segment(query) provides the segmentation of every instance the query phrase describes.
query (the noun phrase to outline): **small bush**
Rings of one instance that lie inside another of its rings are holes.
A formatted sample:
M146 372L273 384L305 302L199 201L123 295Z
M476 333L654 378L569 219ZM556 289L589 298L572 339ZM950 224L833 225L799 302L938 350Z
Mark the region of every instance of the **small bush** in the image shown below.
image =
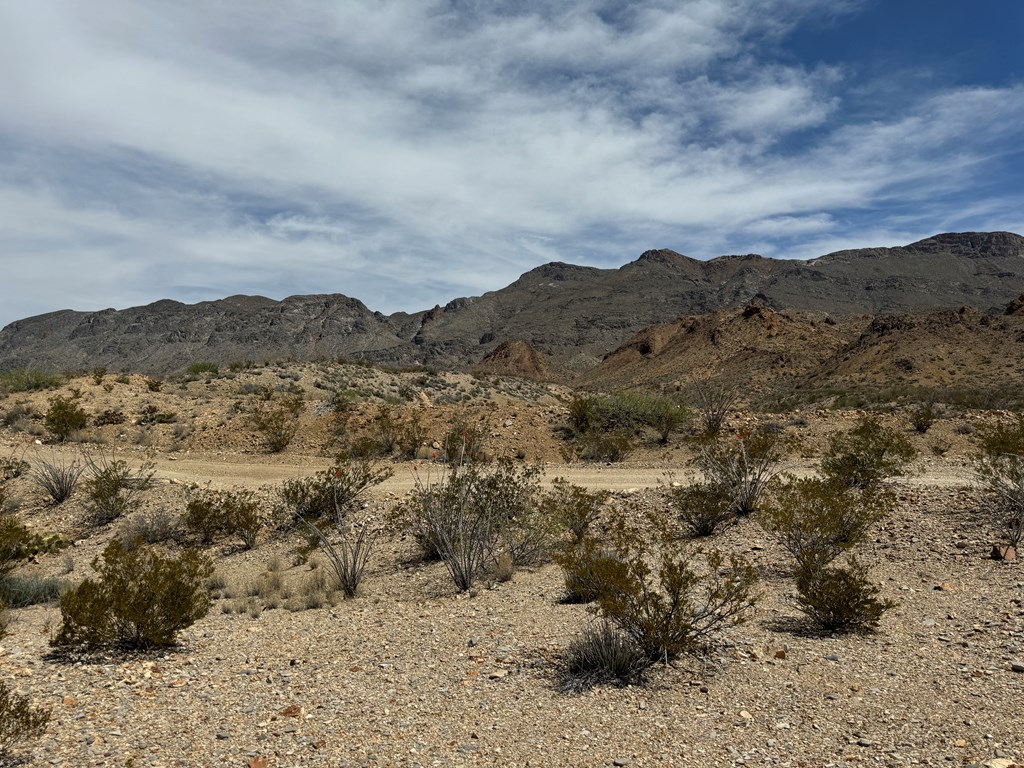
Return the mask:
M1024 416L1020 416L1014 425L1001 424L979 431L981 453L975 461L976 476L987 492L987 504L997 523L1003 528L1010 545L1019 548L1024 538Z
M1024 455L1024 415L1018 415L1015 422L1009 423L1002 421L990 426L981 427L976 432L982 455L989 457L1001 455L1019 456Z
M214 570L210 561L197 552L187 551L177 558L165 557L148 547L127 548L115 539L93 563L98 575L97 580L87 579L77 587L63 594L60 601L62 624L52 643L56 646L82 645L92 648L114 644L131 648L160 647L174 644L177 633L207 614L211 599L204 583Z
M630 638L621 633L609 621L601 621L596 626L588 627L570 643L566 651L561 671L560 688L566 692L576 692L601 684L627 685L639 681L649 665L649 661Z
M163 381L156 379L147 377L144 381L148 392L161 392L163 385Z
M760 428L750 434L738 434L734 438L714 440L703 447L694 462L702 471L708 483L720 489L732 498L732 510L736 515L747 516L755 511L759 498L772 479L777 476L779 464L783 454L784 442L779 435L767 429Z
M370 488L383 482L393 475L391 468L377 469L367 458L352 458L343 453L337 457L333 466L309 477L284 481L280 493L283 502L293 516L305 519L316 519L334 514L337 505L345 510L359 497Z
M912 425L917 432L921 434L926 433L939 417L933 404L929 403L925 403L914 409L911 413L910 417Z
M31 468L30 463L13 455L9 457L0 458L0 482L7 481L20 477L28 473Z
M302 409L304 403L300 397L294 397L272 407L261 407L252 416L252 423L263 439L267 449L272 453L278 453L284 451L293 440L298 430L298 416Z
M635 447L632 435L627 430L617 430L609 432L590 432L576 438L574 450L578 458L591 461L604 461L616 463L623 461L632 453Z
M85 469L76 459L68 463L61 459L56 459L52 461L40 459L33 471L33 481L45 491L54 503L59 505L72 495Z
M43 735L52 717L49 709L32 707L29 697L18 694L4 682L0 681L0 757L8 755L11 748L16 742L37 738Z
M864 540L869 527L883 518L892 502L892 496L876 490L860 491L833 481L817 478L798 479L789 477L775 489L772 500L766 507L761 518L764 527L776 536L781 544L795 558L799 570L805 570L815 564L822 566L830 562L840 554Z
M699 381L693 385L693 393L697 412L703 433L709 436L716 436L721 432L728 414L735 406L738 396L736 389L723 383L710 381Z
M50 405L44 417L44 426L62 442L66 441L71 434L86 427L88 420L87 413L72 399L68 399L58 395L50 400Z
M57 387L64 383L64 376L39 370L26 368L0 372L0 393L11 393L37 391Z
M220 371L216 364L209 362L199 362L189 365L186 369L186 373L190 376L215 375Z
M117 425L125 423L126 419L125 414L119 409L107 409L98 414L94 418L94 425L97 426Z
M249 491L220 491L203 490L192 492L187 500L184 522L188 530L197 535L203 544L212 544L219 535L239 535L245 549L252 549L256 544L258 536L264 525L264 520L254 495Z
M144 406L141 410L135 422L140 426L146 426L156 424L165 424L174 423L177 419L177 414L173 412L166 412L160 411L156 405L151 404Z
M567 529L575 543L581 542L590 531L591 527L599 516L601 507L608 495L606 491L591 492L580 486L572 484L563 478L556 478L552 483L551 488L545 495L543 502L548 507L550 515L561 522L561 526Z
M865 417L855 428L843 434L831 436L827 451L821 463L822 474L831 481L857 488L866 488L874 486L888 478L905 474L907 466L917 453L907 438L894 430L883 426L878 420L872 417Z
M629 391L608 395L587 394L575 396L569 403L569 430L576 439L608 432L621 432L632 436L639 435L645 428L654 429L661 443L666 443L669 437L689 416L687 409L674 399L638 392Z
M567 547L555 554L554 559L563 569L565 591L561 602L576 604L594 603L603 592L622 582L627 576L624 563L611 549L599 546L595 539L588 537Z
M0 577L5 576L19 562L27 558L31 547L32 535L27 528L11 515L0 516Z
M707 483L701 483L668 489L668 495L673 509L691 537L703 537L712 536L720 525L735 517L733 495L723 487Z
M17 577L8 575L0 578L0 600L11 608L21 608L39 604L49 603L58 600L60 596L68 587L67 583L59 579L34 576L25 576Z
M106 524L134 509L139 493L149 488L155 469L155 464L151 461L145 461L139 468L133 468L125 461L106 457L103 453L85 458L91 476L85 483L87 494L86 510L91 522L98 526Z
M867 579L867 568L851 558L848 567L826 567L820 564L811 563L799 571L797 581L799 607L819 628L833 632L845 632L872 628L876 626L884 613L895 606L894 602L878 598L879 589Z
M177 540L181 532L180 528L181 522L178 517L164 508L160 508L151 512L139 514L132 517L118 537L126 546L132 546L134 542L141 541L146 544L158 544Z

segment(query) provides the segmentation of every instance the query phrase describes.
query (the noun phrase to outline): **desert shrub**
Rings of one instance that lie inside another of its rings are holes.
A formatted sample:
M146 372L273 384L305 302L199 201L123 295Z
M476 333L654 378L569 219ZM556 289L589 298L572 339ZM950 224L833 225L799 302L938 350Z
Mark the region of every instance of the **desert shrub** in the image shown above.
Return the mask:
M441 558L460 591L469 590L481 573L494 564L496 556L504 552L517 566L547 560L557 539L558 526L551 508L541 503L538 467L519 467L507 459L489 467L477 464L455 465L443 472L439 480L423 479L417 475L414 493L400 511L404 523L419 543L425 556Z
M14 514L20 506L20 498L16 497L9 487L0 483L0 516L4 516Z
M735 517L734 498L732 493L722 486L709 483L699 483L691 485L667 489L667 494L674 512L691 537L705 537L713 535L720 525Z
M800 479L790 477L777 485L771 499L760 518L765 528L776 536L781 544L795 559L799 569L804 570L815 564L822 566L830 562L840 554L864 540L868 528L883 517L892 502L891 496L879 490L858 490L831 480L816 478Z
M137 502L139 493L149 488L155 471L155 464L150 460L145 461L140 467L134 468L125 461L108 457L104 454L86 455L85 461L91 476L85 482L87 497L85 507L90 520L95 526L104 525L134 509Z
M177 414L173 412L169 412L161 411L155 404L146 404L140 411L136 421L139 426L146 426L156 424L165 424L174 423L177 419Z
M272 407L260 407L252 414L252 422L254 427L263 439L267 450L274 454L285 450L292 441L297 433L298 427L298 416L301 412L303 405L302 397L293 397L283 401Z
M938 418L938 414L933 403L925 403L912 410L910 416L911 424L918 433L922 434L926 433Z
M215 363L207 362L197 362L190 365L186 368L186 374L193 376L201 376L205 374L215 375L219 372L219 368Z
M636 435L646 428L655 429L661 443L667 442L669 437L688 417L688 410L674 399L652 394L630 391L607 395L591 394L575 395L569 404L569 430L575 438L611 431Z
M73 400L58 395L52 398L48 409L44 417L44 426L60 440L65 442L71 434L79 430L84 429L88 422L87 413Z
M163 384L162 380L147 377L144 381L148 392L159 392L162 390Z
M697 554L671 535L660 520L652 518L649 523L655 532L653 538L621 522L614 529L608 548L620 565L607 568L598 590L597 604L600 614L630 638L649 661L670 660L683 653L696 652L719 631L744 620L744 612L754 604L756 575L751 565L734 556L729 558L714 550Z
M313 519L334 515L337 506L347 510L353 502L371 487L378 485L392 476L394 472L389 468L375 468L370 459L350 457L346 452L337 456L333 466L312 476L285 481L280 491L281 500L294 518Z
M697 381L693 386L693 396L698 417L703 433L710 436L715 436L719 434L729 413L735 405L738 398L737 390L733 387L720 382L709 381Z
M0 459L0 482L11 480L22 476L30 471L31 465L26 461L13 455Z
M884 612L896 606L893 601L878 598L879 588L871 583L867 574L867 568L852 557L846 567L825 566L819 563L812 563L800 569L797 579L798 605L813 623L822 629L833 632L843 632L875 628Z
M916 451L905 436L890 428L885 427L874 417L865 417L857 426L847 432L830 437L827 451L821 462L821 473L831 481L857 488L871 487L888 478L904 474L909 463L916 455Z
M1002 527L1010 545L1019 548L1024 538L1024 416L1019 416L1015 424L999 424L979 431L980 453L975 462L976 476L987 492L987 503L998 524Z
M486 457L483 431L474 426L462 422L456 424L449 429L442 440L442 450L444 459L449 463L460 464L484 461Z
M397 442L400 456L405 459L415 459L420 448L427 441L427 431L419 413L414 412L401 422Z
M10 393L36 391L54 388L64 383L64 377L60 375L35 369L23 368L0 372L0 393L6 394Z
M68 585L65 581L55 578L35 576L7 576L0 577L0 601L11 608L21 608L39 604L49 603L57 600Z
M598 519L601 507L608 495L606 491L588 491L583 487L569 483L565 478L557 478L552 481L550 490L544 495L543 503L547 506L549 515L560 522L561 526L569 531L574 544L582 541L590 531L591 526Z
M28 697L17 693L4 682L0 681L0 757L6 757L16 742L37 738L43 735L51 718L51 713L49 709L33 707Z
M126 419L125 414L119 409L107 409L98 414L94 418L94 425L97 426L117 425L125 423Z
M214 570L211 561L194 551L187 551L177 558L163 556L149 547L126 548L121 542L113 540L93 563L98 579L87 579L61 596L62 625L52 643L56 646L84 646L93 648L113 644L133 648L173 645L178 632L190 626L208 612L210 596L205 583Z
M264 519L257 501L252 492L246 490L232 491L214 491L207 489L200 489L191 491L187 499L184 521L187 530L198 536L202 544L211 544L221 535L231 536L238 535L245 549L252 549L256 544L259 533L264 526Z
M28 558L32 540L32 535L27 528L11 515L0 516L0 577L5 576L19 561Z
M607 432L598 431L586 433L576 438L574 446L574 452L577 457L584 460L597 461L619 462L624 461L635 448L632 434L624 429Z
M708 483L720 489L732 498L732 512L745 517L755 511L759 499L765 488L778 473L778 467L782 457L785 443L779 435L767 429L760 428L749 434L739 434L732 438L718 438L704 445L694 462L702 471Z
M57 458L53 460L40 459L33 471L33 479L38 486L44 490L55 504L60 504L71 496L77 486L78 482L85 470L85 466L76 460L69 462Z
M562 567L565 587L562 602L576 604L591 603L597 600L603 592L624 581L627 577L625 564L612 549L601 546L592 536L587 536L555 553L554 560Z
M601 684L627 685L639 681L650 662L633 641L605 620L585 629L580 635L572 640L565 653L560 673L559 688L565 692L576 692Z
M146 544L155 544L178 540L181 531L181 521L177 516L162 507L151 512L137 514L130 519L119 535L119 539L127 546L131 546L135 542L140 541Z
M353 525L349 514L351 506L362 493L390 477L392 473L390 469L376 470L365 460L350 460L340 456L336 466L321 475L322 481L317 487L321 498L330 490L330 509L317 508L295 514L297 519L305 529L311 540L324 554L338 586L347 598L354 598L357 594L376 540L376 533L367 521L360 526Z
M34 427L33 421L39 418L38 414L34 411L30 404L24 403L15 403L9 409L5 411L0 421L3 426L11 428L16 431L28 431Z

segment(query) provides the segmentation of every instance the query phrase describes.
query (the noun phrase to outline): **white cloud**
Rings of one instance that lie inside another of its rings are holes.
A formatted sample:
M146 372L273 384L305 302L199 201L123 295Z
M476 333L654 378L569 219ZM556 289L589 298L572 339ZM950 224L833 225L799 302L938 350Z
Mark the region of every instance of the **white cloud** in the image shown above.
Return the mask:
M173 290L185 301L234 293L343 292L384 311L418 309L462 295L500 287L539 262L554 259L620 264L648 247L673 247L702 257L757 247L788 255L796 235L845 242L862 234L913 231L914 226L855 228L856 212L898 199L921 207L921 222L971 221L942 196L983 174L1021 134L1024 90L975 88L926 93L887 120L862 121L844 111L845 72L835 67L808 66L775 54L775 45L799 22L857 8L818 0L703 0L665 2L490 5L449 2L304 0L286 4L257 0L240 7L214 3L112 0L87 6L67 0L37 0L0 6L0 68L11 74L0 85L0 251L21 259L0 291L1 322L62 305L90 308L154 300ZM977 222L1000 218L979 202ZM88 265L84 279L62 276Z

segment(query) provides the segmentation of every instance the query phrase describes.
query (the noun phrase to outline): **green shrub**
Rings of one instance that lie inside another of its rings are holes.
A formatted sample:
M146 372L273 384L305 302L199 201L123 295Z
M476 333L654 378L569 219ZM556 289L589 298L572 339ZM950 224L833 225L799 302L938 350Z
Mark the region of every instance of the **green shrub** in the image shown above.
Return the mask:
M905 436L890 428L885 427L874 417L865 417L856 427L845 433L830 437L827 451L821 463L822 474L831 481L857 488L869 488L888 478L905 474L907 466L916 455L916 451Z
M98 414L94 418L94 426L118 425L125 423L126 419L125 414L119 409L107 409Z
M693 386L693 399L695 400L698 417L703 433L709 436L717 436L721 430L729 413L734 407L738 398L738 394L736 388L720 382L706 380L696 382Z
M39 370L26 368L0 372L0 393L9 393L35 391L54 388L64 383L64 376Z
M33 479L37 485L43 489L55 504L60 504L70 498L86 468L75 459L69 463L57 458L52 461L41 459L33 470Z
M776 536L781 544L795 559L799 569L805 569L816 563L823 566L863 540L869 527L883 518L893 501L890 495L878 490L861 491L833 481L817 478L800 479L790 477L777 486L771 500L766 506L761 517L763 526Z
M155 469L155 464L147 459L139 468L133 468L124 460L109 458L102 454L92 456L87 455L85 460L91 475L85 483L87 495L86 510L91 522L96 526L104 525L134 509L139 493L149 488Z
M623 634L607 621L601 621L597 625L586 628L567 648L560 673L559 687L565 692L576 692L601 684L627 685L639 681L649 665L649 661L631 639Z
M147 377L144 382L149 392L161 392L163 385L163 381L156 379Z
M11 480L20 477L30 471L31 466L28 462L13 455L9 457L0 458L0 482Z
M637 436L645 427L656 431L660 442L666 443L669 437L689 416L687 409L676 400L656 395L631 391L609 395L587 394L575 396L569 403L569 431L577 438L604 432L617 431Z
M186 374L193 376L201 376L205 374L214 375L218 374L219 370L218 366L216 364L209 362L197 362L190 365L186 368Z
M252 423L263 439L267 450L274 454L284 451L293 440L298 430L298 416L302 409L304 403L300 397L294 397L286 400L272 407L260 407L252 416Z
M29 697L17 693L5 683L0 680L0 757L6 757L13 745L17 742L40 737L44 734L51 717L50 709L32 707Z
M919 406L912 411L910 416L912 425L918 433L923 434L927 432L937 419L938 415L933 404L926 403Z
M162 507L151 512L138 514L132 517L118 537L128 547L141 540L144 544L158 544L177 540L181 532L180 528L181 522L178 517Z
M597 431L584 434L576 438L573 448L576 457L584 460L597 461L619 462L624 461L635 448L633 437L627 430L616 430L608 432Z
M552 481L550 490L544 495L543 503L547 506L550 517L559 521L561 526L569 531L574 543L580 542L585 538L594 522L598 519L601 507L608 495L607 491L588 491L584 488L570 483L565 478L557 478Z
M811 563L799 571L797 580L798 606L816 626L827 631L840 632L868 629L876 626L884 613L895 606L895 602L878 598L879 588L871 583L867 576L867 568L851 557L848 567L827 567L819 563Z
M44 426L59 439L63 442L73 433L84 428L88 422L88 418L84 410L72 399L68 399L58 395L50 399L50 405L44 417Z
M1016 423L1009 425L1002 423L978 431L981 451L975 462L976 476L987 492L987 504L997 523L1003 528L1010 545L1019 548L1024 538L1024 416L1018 416Z
M591 536L586 537L564 548L554 555L554 560L562 567L565 587L562 602L576 604L592 603L596 601L602 593L627 578L626 567L620 558L609 548L600 546Z
M342 453L337 457L333 466L308 477L284 481L280 493L282 501L293 517L313 520L334 514L337 505L346 510L359 497L370 488L383 482L393 475L391 468L376 469L368 458L350 458L348 454Z
M156 405L148 404L141 409L138 417L135 422L141 426L146 426L156 424L163 424L174 423L177 419L177 414L173 412L166 412L160 411Z
M253 493L247 490L231 491L213 491L206 489L192 492L187 499L184 520L187 529L198 536L202 544L212 544L219 535L239 535L244 549L252 549L256 544L259 533L264 526L264 519L257 501Z
M713 535L720 525L735 517L733 495L722 486L705 483L700 483L682 487L669 488L667 494L674 511L691 537L705 537Z
M480 462L486 460L487 456L484 444L484 436L482 430L463 422L457 424L448 430L442 441L442 453L444 460L450 463L459 465L472 462Z
M695 652L720 630L743 621L745 613L755 602L756 574L750 565L736 557L726 558L717 551L693 552L673 536L661 520L651 516L649 527L655 532L653 537L619 520L604 553L599 545L586 543L580 552L601 553L602 560L584 555L581 559L600 566L592 586L596 592L598 611L634 642L649 662L668 661L683 653Z
M93 563L98 575L97 580L87 579L61 596L62 625L52 643L56 646L84 646L92 648L113 644L131 648L141 648L173 645L177 633L207 614L211 599L204 582L213 572L211 561L194 551L187 551L177 558L165 557L146 546L127 548L115 539Z
M14 517L10 515L0 516L0 577L4 576L20 562L28 557L31 545L32 533Z

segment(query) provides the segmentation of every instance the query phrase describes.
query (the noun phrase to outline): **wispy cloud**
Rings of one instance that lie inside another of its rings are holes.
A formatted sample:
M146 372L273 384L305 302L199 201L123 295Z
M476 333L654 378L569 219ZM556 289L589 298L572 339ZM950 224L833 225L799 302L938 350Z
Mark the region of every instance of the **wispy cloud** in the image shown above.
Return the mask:
M869 117L847 103L846 90L866 88L841 66L802 61L784 48L789 30L858 11L859 4L806 0L724 0L484 4L441 0L250 2L241 7L202 2L37 0L0 6L0 68L11 74L0 85L0 241L7 277L0 289L0 323L50 309L120 306L167 297L196 301L244 291L268 294L343 292L384 311L421 309L460 295L501 287L534 265L553 258L616 266L649 247L670 247L701 257L759 249L771 255L804 254L799 242L881 244L870 236L924 236L951 224L989 228L1019 222L1019 193L984 187L1024 137L1024 87L935 88ZM951 190L978 189L969 205Z

